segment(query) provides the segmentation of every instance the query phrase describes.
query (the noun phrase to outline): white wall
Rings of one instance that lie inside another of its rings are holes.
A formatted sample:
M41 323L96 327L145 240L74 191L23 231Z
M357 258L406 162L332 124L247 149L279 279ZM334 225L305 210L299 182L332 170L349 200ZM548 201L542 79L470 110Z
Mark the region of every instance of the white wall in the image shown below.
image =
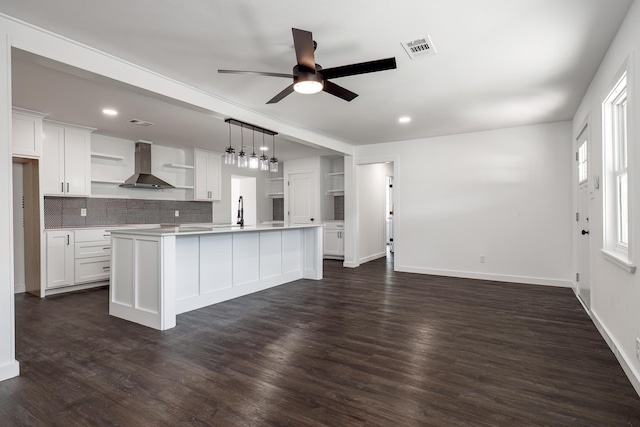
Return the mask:
M359 165L356 172L358 185L357 198L359 217L359 230L358 234L359 244L359 261L360 265L371 260L386 256L386 211L385 207L386 199L386 177L388 173L388 164L382 163Z
M630 122L628 155L630 168L629 177L630 201L632 212L630 216L630 242L633 260L637 265L640 261L640 221L638 221L640 208L640 148L637 141L640 136L640 66L639 62L640 38L640 2L634 1L620 29L577 111L573 121L573 136L575 137L585 119L589 116L591 151L592 158L590 180L595 176L602 176L602 119L601 102L611 89L612 79L629 55L634 52L629 76L630 90L629 94ZM640 272L631 274L604 258L600 251L603 241L603 190L595 190L590 206L591 268L591 313L592 317L616 354L626 372L640 394L640 362L635 356L635 341L640 335ZM577 229L574 242L577 252ZM577 199L574 183L573 199ZM576 167L568 162L566 167Z
M395 269L402 271L550 285L572 286L572 225L571 168L566 164L572 153L571 123L567 122L555 123L358 147L355 163L363 163L370 159L395 159L394 189L395 209ZM366 185L358 179L356 193ZM485 255L486 263L480 263L480 255Z

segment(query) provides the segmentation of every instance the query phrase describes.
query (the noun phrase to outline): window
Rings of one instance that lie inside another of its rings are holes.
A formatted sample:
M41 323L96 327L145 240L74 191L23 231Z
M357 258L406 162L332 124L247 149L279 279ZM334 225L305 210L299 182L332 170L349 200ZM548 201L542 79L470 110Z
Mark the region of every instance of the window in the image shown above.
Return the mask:
M604 246L605 253L612 255L625 263L630 263L629 246L629 199L627 149L628 143L628 95L627 73L625 69L616 81L603 103L604 183L605 187L604 208L605 227Z
M580 146L578 152L578 179L580 184L586 182L588 178L588 173L587 166L588 162L587 153L587 142L585 139Z

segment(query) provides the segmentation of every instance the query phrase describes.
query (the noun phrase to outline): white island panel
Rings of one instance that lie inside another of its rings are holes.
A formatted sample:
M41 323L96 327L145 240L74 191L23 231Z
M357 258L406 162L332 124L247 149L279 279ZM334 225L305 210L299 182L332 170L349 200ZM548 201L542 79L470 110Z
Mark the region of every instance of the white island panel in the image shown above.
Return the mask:
M301 246L302 246L301 230L282 230L282 266L283 274L297 272L302 270Z
M159 282L158 256L159 244L158 240L149 240L137 239L135 246L135 256L138 266L136 270L136 278L134 288L136 308L154 314L158 314L160 310L160 301L159 297L160 289L157 285Z
M176 240L176 275L178 279L176 285L176 298L178 301L198 296L199 294L199 283L200 257L199 252L200 236L185 236Z
M260 233L260 279L264 280L272 277L276 277L282 274L282 231L269 231Z
M237 233L233 235L233 286L240 286L259 281L260 276L259 271L260 265L259 258L260 254L259 247L259 233Z
M112 239L111 276L111 302L128 307L133 307L134 265L135 262L133 254L133 250L134 242L133 238L122 238ZM114 257L113 252L118 254L118 262L114 262ZM113 286L114 282L118 286Z
M232 252L230 249L232 246L232 234L225 234L221 235L204 235L200 236L200 295L208 294L232 287L233 282L232 269Z

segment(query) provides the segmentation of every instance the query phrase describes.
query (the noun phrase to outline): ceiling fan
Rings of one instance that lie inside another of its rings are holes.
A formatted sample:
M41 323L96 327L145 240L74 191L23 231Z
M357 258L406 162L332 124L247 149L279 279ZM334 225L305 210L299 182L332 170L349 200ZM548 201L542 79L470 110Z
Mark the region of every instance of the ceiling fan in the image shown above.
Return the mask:
M351 101L359 95L328 80L330 79L397 68L395 57L359 63L324 69L315 62L314 54L317 44L312 38L312 33L308 31L292 28L293 37L297 63L293 68L292 74L253 71L227 70L218 69L218 73L241 74L251 74L264 76L288 78L293 79L293 83L268 101L267 104L277 103L294 91L304 94L310 94L324 91L347 101Z

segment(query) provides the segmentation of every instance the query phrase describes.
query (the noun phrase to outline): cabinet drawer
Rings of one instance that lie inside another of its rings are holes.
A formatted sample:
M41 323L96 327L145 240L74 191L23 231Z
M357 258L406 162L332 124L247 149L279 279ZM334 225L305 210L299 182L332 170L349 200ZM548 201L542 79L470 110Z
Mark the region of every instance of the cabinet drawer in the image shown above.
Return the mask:
M75 230L75 243L81 242L110 241L110 234L108 230L102 229L85 229L81 230Z
M96 281L109 280L110 276L110 257L106 256L101 257L97 257L81 259L76 259L75 264L75 283L77 284Z
M103 256L110 256L111 246L109 241L98 241L82 242L78 243L76 240L75 247L75 260L79 259L92 257Z

